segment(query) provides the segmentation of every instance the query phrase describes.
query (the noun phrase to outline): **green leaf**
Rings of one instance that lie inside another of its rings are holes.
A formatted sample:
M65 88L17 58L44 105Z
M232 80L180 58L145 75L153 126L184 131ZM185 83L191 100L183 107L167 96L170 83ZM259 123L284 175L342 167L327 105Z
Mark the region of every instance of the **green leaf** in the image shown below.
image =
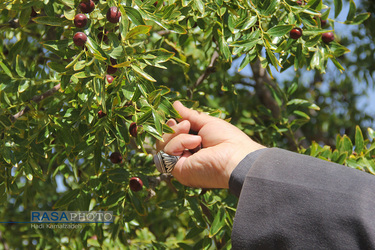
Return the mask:
M190 217L193 221L199 227L205 227L205 221L202 215L203 214L198 202L196 198L192 197L186 197L186 203L188 203L188 206L184 205L186 206L190 215Z
M330 57L330 60L333 62L337 69L339 69L342 74L343 70L344 72L345 70L342 65L338 62L336 58L332 57Z
M116 128L117 131L122 138L125 142L125 143L129 143L130 142L129 133L128 129L127 128L122 119L118 117L117 119Z
M77 198L80 192L80 189L76 189L67 192L54 204L53 209L54 209L69 205L72 202Z
M24 77L26 73L25 65L24 64L22 60L19 55L17 55L16 60L16 70L17 74L21 77Z
M209 234L209 237L213 237L214 236L218 233L219 233L221 229L225 226L226 214L225 208L222 205L219 210L216 214L213 222L212 222Z
M110 181L119 184L127 184L129 180L130 173L125 169L121 168L115 168L117 169L113 169L108 172L108 177Z
M308 38L310 39L306 41L305 46L308 47L313 47L321 40L321 36L319 35L315 36L314 36L310 38Z
M155 127L160 136L162 135L162 119L158 113L154 110L153 109L152 114L153 118Z
M158 131L152 126L147 124L145 124L143 125L144 131L145 131L151 135L152 136L159 140L163 141L162 137Z
M194 0L195 5L201 14L204 14L205 12L205 6L203 1L201 0Z
M52 40L54 41L50 41L42 42L43 47L59 56L60 57L64 58L68 58L75 55L76 53L76 52L68 47L71 42L69 41L71 40Z
M188 6L191 2L193 0L182 0L182 6L184 7Z
M141 108L144 110L143 116L142 114L141 117L137 120L137 124L140 125L146 122L152 115L152 111L151 107L145 106Z
M297 82L293 82L289 88L288 87L287 92L288 96L291 96L298 88L298 84ZM288 101L287 106L289 103Z
M68 71L67 70L65 64L60 62L50 62L46 64L48 65L48 67L53 70L57 72L61 72L60 73Z
M13 78L12 72L10 70L2 61L0 61L0 65L1 67L4 71L9 77Z
M60 0L60 2L61 2L67 6L68 7L72 9L75 7L75 3L74 0Z
M281 66L278 60L275 55L270 49L266 49L267 58L268 58L273 66L277 69L278 69L278 66Z
M86 61L84 60L80 60L82 61L79 61L75 64L73 68L75 70L73 71L78 71L83 69L86 65Z
M249 64L251 60L250 59L250 55L248 52L241 62L240 67L239 65L238 71L240 71Z
M98 174L100 169L101 162L102 156L101 145L102 147L102 141L104 138L104 136L100 136L99 133L96 136L97 139L98 137L98 140L95 145L94 154L94 161L95 173Z
M120 201L124 199L126 195L126 192L122 191L118 191L120 192L117 192L111 195L107 198L105 202L105 206L110 207L114 205L117 205Z
M368 159L364 157L360 157L362 158L359 158L358 163L366 169L366 171L374 175L375 175L375 161L373 160L368 160Z
M371 128L369 127L367 130L368 134L370 139L373 140L375 139L375 131Z
M165 99L162 100L159 106L159 109L163 111L166 115L170 115L172 117L176 119L178 118L182 118L179 113L175 110L172 104L169 100L165 98Z
M161 49L149 51L148 50L147 55L152 55L156 58L151 60L155 63L162 63L170 60L175 54L175 53L169 51L162 48Z
M249 48L247 49L251 49L260 41L262 40L260 39L256 39L254 40L244 40L236 41L230 44L230 46L237 47L239 46Z
M35 22L39 24L51 26L68 26L70 23L70 21L64 18L54 17L46 16L42 16L40 17L36 17L32 19Z
M23 167L24 172L27 179L31 181L33 180L33 176L32 169L30 165L31 164L27 164L27 162Z
M280 3L279 0L265 0L263 1L260 9L262 14L266 16L268 16L272 14L276 11L277 7Z
M248 17L246 21L243 24L241 28L241 31L244 31L249 29L254 26L254 25L257 21L258 20L257 16L250 16L252 17Z
M205 229L203 228L197 227L193 227L193 229L192 227L186 235L185 239L191 239L197 236L202 233Z
M77 10L72 9L70 10L64 10L64 14L65 18L67 18L69 20L73 21L75 17L76 11Z
M357 124L356 128L355 139L355 152L359 154L363 151L364 147L364 141L362 132L359 126Z
M357 15L352 22L344 22L352 25L357 25L361 24L371 16L371 14L369 13L362 13L358 15Z
M340 153L348 153L348 155L352 155L353 145L350 139L347 135L344 135L339 142L339 148Z
M145 34L149 33L150 29L151 31L152 26L142 25L138 25L140 26L137 26L131 29L127 34L125 39L128 40L133 37L141 34Z
M2 155L4 160L9 164L13 164L15 161L14 157L14 153L12 151L9 147L2 147L3 149Z
M171 134L175 133L175 131L167 125L166 124L162 124L163 133L167 133Z
M75 56L73 60L65 67L67 69L74 65L75 65L75 64L80 58L84 53L86 51L82 50L79 54Z
M347 16L347 20L352 21L354 19L356 11L356 6L353 0L350 0L349 11Z
M294 110L293 113L294 114L295 114L302 117L306 119L310 119L310 118L307 114L303 112L298 110Z
M335 18L337 18L341 11L343 6L342 0L334 0L335 12Z
M309 9L319 11L322 9L322 0L309 0L306 5L306 7L309 7Z
M170 31L175 33L182 34L186 34L187 32L187 30L182 26L176 23L172 24L171 24L169 28Z
M135 9L131 7L127 7L125 6L123 7L126 14L132 22L136 25L145 25L145 23L143 19L141 14Z
M218 33L220 37L219 40L219 48L222 54L226 61L231 61L231 53L229 49L229 46L225 39L224 35L218 29Z
M332 51L333 51L333 54L335 57L339 57L345 54L350 52L350 50L340 44L336 42L332 42L330 46Z
M28 81L23 81L19 84L18 89L18 93L21 93L28 89L30 85L30 82Z
M315 52L310 62L310 67L313 69L321 69L322 58L322 54L320 50L319 50Z
M33 158L30 158L29 161L29 163L32 168L34 174L32 175L35 176L41 179L42 180L44 180L42 168L39 166Z
M131 203L135 210L137 214L141 216L145 216L147 215L147 211L144 205L145 203L139 199L139 198L136 193L134 193L131 191L129 191L128 194L130 198Z
M303 31L303 35L308 36L316 36L321 34L326 33L330 31L331 31L333 30L329 30L318 28L313 28L311 29L305 30Z
M271 36L273 36L278 37L283 36L289 32L293 29L294 25L277 25L268 30L267 33Z
M146 79L152 82L156 82L156 80L151 76L145 72L140 68L139 67L132 64L133 65L130 65L133 70L141 76Z
M344 164L348 156L348 153L347 152L340 154L340 155L337 160L336 163L340 164Z
M23 27L27 25L30 19L30 15L32 10L31 11L31 7L30 7L23 9L20 14L19 23L21 27Z
M96 41L89 36L87 36L87 40L86 44L90 51L95 57L97 59L101 61L107 61L107 63L110 63L109 57L103 49L98 45Z

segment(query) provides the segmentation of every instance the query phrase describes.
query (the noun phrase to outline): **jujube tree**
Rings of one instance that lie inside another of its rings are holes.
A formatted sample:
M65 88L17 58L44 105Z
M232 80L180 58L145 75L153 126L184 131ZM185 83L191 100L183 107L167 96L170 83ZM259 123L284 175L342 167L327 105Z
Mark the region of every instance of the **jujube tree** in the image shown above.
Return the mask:
M81 230L37 230L23 224L1 224L0 240L13 248L35 245L40 248L60 246L81 248L91 246L116 246L168 248L230 248L230 236L237 199L226 190L203 190L184 187L169 175L158 173L153 164L156 140L162 139L162 134L174 132L166 124L167 119L180 117L172 105L173 100L182 100L186 105L231 121L255 139L268 146L279 146L354 167L374 173L374 131L369 129L369 139L364 139L361 128L356 127L355 146L347 136L337 136L336 149L315 143L303 147L299 134L301 126L309 121L311 115L319 111L319 107L308 99L294 98L298 85L279 86L272 76L273 69L282 72L289 68L313 70L324 73L329 60L342 72L339 58L349 51L334 38L335 19L329 18L331 9L320 0L290 1L171 0L167 1L139 0L97 1L49 0L45 1L15 1L1 4L0 90L1 166L1 221L28 221L29 211L40 210L111 210L117 216L113 224L86 224ZM239 61L239 71L250 65L256 82L248 83L238 74L227 73L233 61ZM369 17L368 13L358 14L352 0L346 24L358 25ZM342 9L342 0L335 0L334 17L338 16ZM246 96L251 91L255 92L254 99ZM20 241L13 235L22 235L24 240Z

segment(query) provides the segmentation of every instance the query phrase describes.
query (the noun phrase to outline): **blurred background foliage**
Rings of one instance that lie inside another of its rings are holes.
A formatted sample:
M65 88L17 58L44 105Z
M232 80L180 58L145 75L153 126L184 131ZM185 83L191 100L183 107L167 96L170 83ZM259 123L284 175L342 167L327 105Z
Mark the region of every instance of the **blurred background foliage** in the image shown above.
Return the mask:
M375 174L375 161L374 102L367 94L374 93L374 2L369 0L348 1L344 0L276 1L181 0L157 1L147 0L95 1L95 11L86 14L89 20L85 28L75 28L73 22L74 16L79 12L79 0L52 0L36 1L17 0L0 3L0 138L0 220L7 223L0 224L0 241L3 249L42 248L138 248L229 249L231 232L237 199L226 190L204 190L184 187L168 175L160 175L155 169L152 158L155 153L155 141L165 132L172 132L165 123L168 118L179 116L170 105L175 100L182 100L186 105L228 120L259 142L269 147L279 147L342 164ZM30 221L30 211L66 210L73 211L110 210L117 216L113 224L83 224L79 229L36 229L22 222ZM109 23L105 16L110 6L117 6L122 15L119 23ZM138 176L145 183L141 192L132 192L129 187L129 177ZM79 30L89 37L84 49L73 45L73 36ZM335 30L335 41L329 44L322 43L320 35L331 30ZM289 38L289 30L301 26L304 35L298 40ZM106 79L107 67L116 66L115 79L111 84ZM113 164L108 157L118 151L124 159L120 164ZM139 125L135 137L129 128L132 123ZM329 23L324 26L318 21L327 19ZM99 111L106 113L104 117L98 116Z

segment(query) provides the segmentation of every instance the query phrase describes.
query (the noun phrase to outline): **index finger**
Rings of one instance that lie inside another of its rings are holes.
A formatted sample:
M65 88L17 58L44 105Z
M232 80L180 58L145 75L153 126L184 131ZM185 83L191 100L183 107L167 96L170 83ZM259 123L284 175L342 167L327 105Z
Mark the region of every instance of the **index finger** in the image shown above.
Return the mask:
M216 121L214 120L219 119L208 115L204 113L193 110L186 107L180 102L176 100L173 104L173 106L178 112L181 115L182 119L176 119L179 121L186 120L190 121L191 125L191 128L196 131L199 131L203 126L209 122Z

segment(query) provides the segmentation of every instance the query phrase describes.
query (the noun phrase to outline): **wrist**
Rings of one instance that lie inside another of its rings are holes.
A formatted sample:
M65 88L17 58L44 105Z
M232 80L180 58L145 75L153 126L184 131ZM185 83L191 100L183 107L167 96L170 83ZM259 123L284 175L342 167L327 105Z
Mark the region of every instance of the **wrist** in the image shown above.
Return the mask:
M232 172L229 181L229 188L231 192L232 193L238 197L239 197L242 189L243 184L246 178L248 172L257 159L267 150L269 150L267 148L263 148L254 151L245 156L235 168Z

